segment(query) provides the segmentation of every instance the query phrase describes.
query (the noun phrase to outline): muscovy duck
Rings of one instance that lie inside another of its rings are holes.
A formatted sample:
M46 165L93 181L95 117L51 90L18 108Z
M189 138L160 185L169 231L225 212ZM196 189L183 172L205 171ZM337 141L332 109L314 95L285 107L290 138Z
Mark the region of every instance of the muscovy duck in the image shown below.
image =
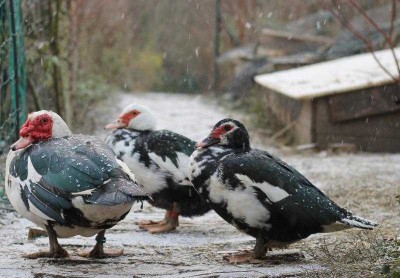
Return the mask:
M148 195L136 183L132 174L124 163L118 159L110 148L103 142L91 136L73 135L66 124L59 115L51 111L43 110L29 114L27 120L20 131L20 139L12 145L6 161L6 193L13 207L23 216L47 231L51 250L24 255L25 258L56 257L67 257L68 253L58 242L57 237L71 237L77 235L88 237L97 234L96 239L97 243L91 252L80 252L78 255L97 258L122 255L122 251L105 251L103 247L105 230L115 225L127 215L134 202L147 199Z
M224 119L217 123L208 137L198 144L197 150L190 156L189 177L195 187L202 196L208 199L213 209L225 220L241 231L255 238L256 242L252 257L261 258L272 247L284 246L305 238L314 233L332 232L354 227L365 229L371 229L378 224L354 215L336 204L306 178L292 167L265 151L251 148L248 133L244 125L238 121L230 119ZM241 258L227 258L239 262Z
M107 125L105 129L115 129L107 138L107 141L119 158L125 162L135 175L137 181L151 196L150 204L156 207L166 209L165 219L161 221L144 221L139 223L140 227L152 233L161 233L175 230L179 224L179 215L190 217L202 215L210 210L209 203L197 193L188 178L188 167L189 157L195 149L195 142L179 134L166 130L155 130L156 124L156 119L154 115L147 107L136 104L131 104L124 108L120 117L113 123Z

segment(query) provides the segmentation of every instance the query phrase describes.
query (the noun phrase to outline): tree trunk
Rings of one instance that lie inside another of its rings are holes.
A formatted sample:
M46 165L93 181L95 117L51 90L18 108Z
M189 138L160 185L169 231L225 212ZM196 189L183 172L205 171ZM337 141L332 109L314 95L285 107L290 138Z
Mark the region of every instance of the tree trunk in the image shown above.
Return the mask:
M72 114L73 114L73 107L71 107L72 100L76 94L76 85L78 77L79 65L79 53L78 49L79 37L78 12L78 8L79 0L71 0L67 2L68 21L69 19L68 28L69 37L68 44L67 55L69 59L67 60L68 66L68 72L69 76L67 93L66 96L68 99L69 107L66 106L66 114ZM72 121L72 115L70 120Z
M49 10L52 11L52 3L55 3L55 10L54 14L50 12L50 29L51 33L50 40L50 50L52 55L55 60L52 65L53 89L55 94L56 100L56 108L57 112L62 116L67 124L70 125L72 121L72 114L70 96L68 90L64 90L63 83L61 65L59 33L59 27L61 11L61 7L62 1L58 0L53 1L49 0Z
M216 0L215 5L215 29L214 50L214 89L216 92L219 88L220 79L220 75L219 66L216 60L217 60L220 54L220 46L221 26L222 22L221 9L221 0Z

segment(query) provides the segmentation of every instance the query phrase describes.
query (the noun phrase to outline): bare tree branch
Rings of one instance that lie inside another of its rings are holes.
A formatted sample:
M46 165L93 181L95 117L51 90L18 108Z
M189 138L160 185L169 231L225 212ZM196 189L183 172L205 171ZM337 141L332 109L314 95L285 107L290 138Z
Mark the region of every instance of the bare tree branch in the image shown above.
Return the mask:
M396 16L396 0L392 0L391 11L390 22L389 37L393 44L393 37L394 27L394 23Z
M372 25L379 33L383 35L386 41L389 45L393 58L395 62L396 66L399 75L400 77L400 68L399 63L394 50L394 46L392 41L390 37L388 35L365 11L360 5L353 0L349 0L349 3L359 11L366 21Z
M323 0L318 0L320 7L328 11L340 22L342 26L349 30L354 36L363 42L367 49L372 55L374 59L382 70L396 82L400 82L400 76L394 76L380 61L376 55L375 51L370 41L367 40L367 39L362 33L355 29L353 25L345 18L341 16L339 12L334 9L330 6L326 5L324 5ZM395 59L397 64L397 59Z

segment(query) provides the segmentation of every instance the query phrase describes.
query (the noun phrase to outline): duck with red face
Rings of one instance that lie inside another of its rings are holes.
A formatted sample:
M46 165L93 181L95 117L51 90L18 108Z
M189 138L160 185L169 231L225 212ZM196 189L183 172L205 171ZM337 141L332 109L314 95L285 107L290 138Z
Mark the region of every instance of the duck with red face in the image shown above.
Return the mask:
M190 217L202 215L210 210L209 204L194 189L188 178L188 165L189 157L195 149L195 142L186 137L168 130L156 130L156 119L153 114L147 107L136 104L126 106L116 121L104 127L114 131L107 137L107 142L121 160L125 162L135 175L137 182L153 197L149 201L152 205L166 210L165 217L162 221L143 221L138 223L141 228L153 233L163 233L175 230L179 224L179 216L185 216Z
M197 150L190 156L189 177L194 186L203 197L209 200L211 206L221 217L241 231L255 238L256 242L252 257L260 258L273 247L284 246L307 237L312 234L337 231L354 227L365 229L373 229L378 224L357 216L337 205L307 179L292 167L265 151L251 148L248 133L243 124L233 119L224 119L217 123L207 138L197 144ZM231 256L227 259L235 262L250 260L249 253Z
M44 141L49 140L53 136L52 132L53 128L53 121L52 117L48 114L42 114L35 116L31 113L28 118L28 119L22 127L20 131L20 139L11 146L11 148L13 151L24 148L35 142ZM66 134L70 135L66 129L64 129Z
M6 193L12 205L21 215L47 231L49 236L50 250L23 255L27 258L54 257L65 257L69 255L58 242L57 238L79 235L89 237L97 234L95 247L89 252L81 251L78 255L98 258L122 255L122 250L112 251L103 249L105 230L110 228L123 219L130 210L134 202L147 199L147 194L136 184L134 177L125 164L116 157L111 149L101 141L94 137L81 135L73 135L66 124L59 115L51 111L38 111L29 115L27 120L20 131L20 139L12 145L6 163Z

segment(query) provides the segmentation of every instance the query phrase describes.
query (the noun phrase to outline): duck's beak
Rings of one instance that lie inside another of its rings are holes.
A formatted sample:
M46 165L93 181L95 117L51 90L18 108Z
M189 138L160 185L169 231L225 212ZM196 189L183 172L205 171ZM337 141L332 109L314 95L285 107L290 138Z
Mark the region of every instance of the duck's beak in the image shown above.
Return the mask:
M14 151L25 148L31 144L33 143L33 139L29 136L30 137L20 137L18 141L16 141L13 145L12 144L10 148L13 152Z
M116 120L116 121L105 126L104 129L109 130L109 129L113 130L115 129L122 128L126 127L126 125L122 123L120 119Z
M212 145L214 145L220 142L220 138L212 137L214 136L210 136L208 137L202 141L196 144L196 147L199 148L206 148Z

